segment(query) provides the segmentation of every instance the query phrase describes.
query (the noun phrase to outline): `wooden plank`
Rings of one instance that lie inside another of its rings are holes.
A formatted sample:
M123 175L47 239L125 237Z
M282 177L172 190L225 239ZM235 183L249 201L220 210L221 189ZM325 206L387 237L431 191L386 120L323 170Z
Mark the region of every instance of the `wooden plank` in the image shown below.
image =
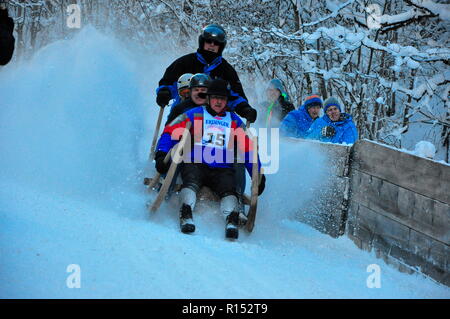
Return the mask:
M450 265L449 261L450 253L450 246L446 245L443 244L439 242L433 241L430 247L429 258L430 261L435 265L437 265L444 269L448 273L450 273Z
M351 186L351 201L358 203L368 208L377 213L394 220L399 223L403 224L447 245L450 244L450 232L449 228L450 222L450 206L438 201L436 201L378 178L366 174L358 171L352 171Z
M450 246L398 222L388 217L378 213L368 208L354 200L352 200L349 205L348 215L347 236L361 249L369 251L375 251L378 258L382 258L388 263L394 265L400 270L410 273L419 269L421 273L425 274L446 285L450 286L449 266ZM353 182L353 184L359 184L364 183L364 178L368 178L377 179L362 173ZM429 201L443 205L442 203L426 198ZM406 190L410 195L421 196ZM411 200L413 205L417 202ZM443 216L442 211L438 216ZM409 196L402 195L406 198Z
M448 274L450 273L449 265L450 247L423 234L415 231L367 208L362 205L357 205L353 203L349 212L355 215L357 210L356 225L352 226L354 228L352 234L348 234L350 239L360 248L369 251L374 250L378 258L381 258L389 264L395 265L400 270L410 273L419 269L421 273L425 274L446 285L450 285L450 279Z
M373 240L372 245L376 248L382 248L389 251L391 245L393 245L401 248L407 250L409 246L409 229L408 227L374 211L362 205L360 205L358 213L357 224L356 228L361 228L369 230L373 235Z
M431 210L432 214L432 224L435 231L439 233L440 236L444 239L442 240L445 244L450 245L450 205L446 205L439 202L434 202L434 209Z
M410 236L409 240L410 250L415 254L429 261L430 259L430 250L432 245L434 241L431 237L425 235L412 229L410 231Z
M450 205L450 166L434 161L406 153L366 140L361 140L354 143L352 154L351 170L355 169L388 181L392 183L425 196Z

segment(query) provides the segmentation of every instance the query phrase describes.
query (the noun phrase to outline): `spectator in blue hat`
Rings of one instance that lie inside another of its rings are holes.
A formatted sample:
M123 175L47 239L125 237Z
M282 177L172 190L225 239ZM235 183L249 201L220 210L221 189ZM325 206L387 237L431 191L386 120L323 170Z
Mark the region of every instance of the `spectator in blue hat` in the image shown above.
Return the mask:
M286 116L281 123L280 128L280 134L286 137L305 138L306 133L310 127L313 122L319 117L321 108L323 107L323 103L321 98L317 95L311 95L306 98L302 106L297 110L292 111L288 114Z
M338 100L333 97L329 97L324 104L324 116L313 122L306 135L306 138L317 139L324 142L353 144L358 138L358 132L350 114L344 113Z

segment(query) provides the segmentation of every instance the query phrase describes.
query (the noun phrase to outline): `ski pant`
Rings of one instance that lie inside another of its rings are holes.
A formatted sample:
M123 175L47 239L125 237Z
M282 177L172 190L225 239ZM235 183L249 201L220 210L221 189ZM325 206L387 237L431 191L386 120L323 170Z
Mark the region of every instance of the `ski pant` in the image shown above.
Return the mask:
M185 163L181 170L181 175L183 183L182 188L189 187L197 193L204 185L208 187L222 198L228 195L236 195L236 185L235 168L214 168L202 163Z
M244 164L240 163L236 163L235 165L234 163L235 173L235 178L236 192L240 195L241 195L245 192L246 182L246 169Z
M236 181L237 183L235 168L213 168L205 164L199 163L184 163L181 169L181 175L183 183L181 193L181 202L190 206L193 210L196 203L196 196L201 187L206 186L210 188L214 192L218 194L221 199L221 210L224 215L228 215L233 211L240 211L240 207L238 199L238 195L236 189Z

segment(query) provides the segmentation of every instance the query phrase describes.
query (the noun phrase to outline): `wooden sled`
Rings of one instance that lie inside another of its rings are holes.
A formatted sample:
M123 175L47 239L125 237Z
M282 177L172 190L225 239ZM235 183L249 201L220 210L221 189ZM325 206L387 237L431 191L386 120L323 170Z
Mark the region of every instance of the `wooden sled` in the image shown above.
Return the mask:
M172 183L178 165L181 161L185 144L188 136L191 123L188 123L180 141L166 156L163 162L167 163L172 157L172 162L165 178L162 178L160 173L158 173L152 178L144 178L144 184L148 186L149 190L153 190L156 185L162 180L162 185L155 200L150 207L150 211L153 212L157 211L168 192ZM247 221L245 227L248 232L252 232L255 222L257 206L259 179L257 160L258 154L257 149L257 137L251 137L254 143L253 162L251 193L250 198L247 194L242 194L242 203L249 206L247 217ZM197 195L198 200L205 200L220 201L219 197L207 187L203 187ZM171 191L176 192L181 189L181 184L176 184Z

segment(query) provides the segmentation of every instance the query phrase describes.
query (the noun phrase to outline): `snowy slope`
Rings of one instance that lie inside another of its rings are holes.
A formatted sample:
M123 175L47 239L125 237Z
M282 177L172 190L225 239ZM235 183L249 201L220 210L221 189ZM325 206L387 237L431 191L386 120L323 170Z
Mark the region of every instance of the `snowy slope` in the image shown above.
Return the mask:
M256 226L251 236L243 232L237 242L224 241L224 222L218 211L216 203L199 203L196 213L197 231L192 236L179 233L176 197L166 203L151 217L144 205L155 196L146 192L141 183L142 177L154 171L147 158L157 112L154 102L154 87L170 59L157 55L145 56L127 51L124 45L87 27L72 40L57 42L41 50L30 62L5 67L0 74L0 298L450 298L450 289L421 276L402 274L367 252L359 251L348 238L333 239L291 219L297 207L315 198L313 190L326 175L323 155L299 146L296 150L283 145L280 173L268 176L267 188L260 201ZM369 289L366 284L369 264L378 264L381 268L381 288ZM66 269L69 264L78 264L81 270L81 288L67 288L66 281L69 275Z

